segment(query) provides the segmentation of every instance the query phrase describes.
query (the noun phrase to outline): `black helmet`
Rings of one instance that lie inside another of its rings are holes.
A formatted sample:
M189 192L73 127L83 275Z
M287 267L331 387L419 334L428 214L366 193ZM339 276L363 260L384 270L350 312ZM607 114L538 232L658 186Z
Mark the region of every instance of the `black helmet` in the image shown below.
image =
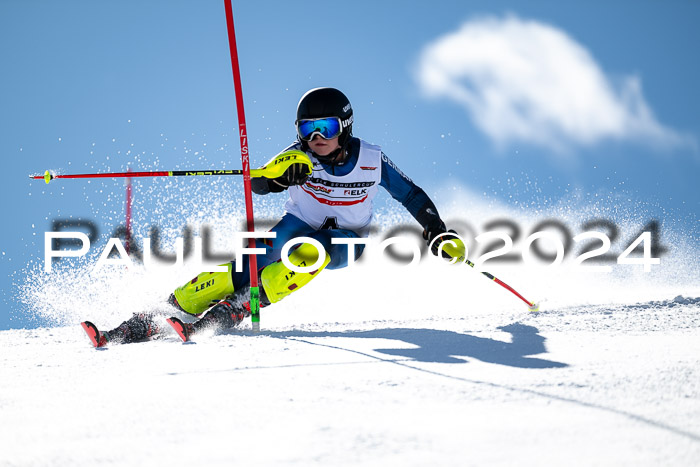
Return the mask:
M338 140L343 152L351 138L352 134L353 112L352 107L347 97L340 91L334 88L324 87L310 90L304 94L298 104L297 111L297 121L305 119L313 119L327 117L337 117L341 120L342 130ZM300 138L303 150L308 150L308 143Z

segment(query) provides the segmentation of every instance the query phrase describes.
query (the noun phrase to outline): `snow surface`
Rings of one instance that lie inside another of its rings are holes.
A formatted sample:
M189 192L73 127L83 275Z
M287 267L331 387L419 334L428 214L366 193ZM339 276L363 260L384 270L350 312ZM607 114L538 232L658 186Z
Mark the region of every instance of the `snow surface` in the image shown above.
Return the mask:
M263 312L263 333L257 336L244 331L198 337L195 344L181 344L173 334L158 341L93 350L79 326L0 331L2 378L0 385L0 439L4 439L0 465L11 465L319 465L696 465L700 456L700 338L700 298L679 298L639 304L564 308L532 314L513 306L512 311L450 306L440 310L393 310L385 314L380 306L353 319L353 299L344 307L314 311L312 319L301 308Z
M698 465L700 458L700 299L697 246L666 230L665 242L673 249L647 274L638 266L616 265L612 273L594 273L566 262L555 269L519 264L484 268L540 304L542 312L532 313L513 295L468 267L426 261L410 268L367 254L367 260L344 270L325 271L304 289L262 312L262 334L251 335L249 322L229 333L197 335L194 343L184 344L172 333L157 341L93 350L78 323L89 318L104 330L115 326L134 312L155 307L173 288L194 275L190 267L150 270L111 268L92 274L87 264L77 262L44 274L41 264L29 265L20 291L29 308L14 312L38 318L39 328L0 331L0 466L200 465ZM519 213L479 204L476 195L469 202L470 221L502 215L521 220ZM377 217L387 226L397 222L391 211ZM588 218L590 213L570 213L575 223ZM236 219L224 219L220 224L231 225Z

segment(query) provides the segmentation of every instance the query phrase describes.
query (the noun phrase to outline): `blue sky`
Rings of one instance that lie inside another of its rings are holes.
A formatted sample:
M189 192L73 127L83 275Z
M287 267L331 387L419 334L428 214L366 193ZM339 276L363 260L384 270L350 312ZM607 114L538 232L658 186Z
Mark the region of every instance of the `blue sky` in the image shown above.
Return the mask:
M574 188L586 193L623 193L645 204L651 213L697 237L700 163L700 67L695 50L700 41L698 1L566 2L435 1L431 2L361 1L308 6L295 2L233 2L253 165L261 165L294 137L293 119L298 98L311 87L332 86L342 89L354 103L355 134L382 147L399 167L430 193L450 179L500 202L522 204L567 196ZM6 311L19 307L12 283L22 277L27 264L43 258L43 235L54 218L94 218L106 234L123 220L123 183L70 181L45 185L26 176L51 168L64 173L209 167L240 168L234 95L222 1L62 1L3 0L0 4L0 84L0 147L5 165L2 189L7 222L2 234L3 303ZM539 181L537 191L503 189L512 177ZM0 329L24 325L4 312L0 314Z

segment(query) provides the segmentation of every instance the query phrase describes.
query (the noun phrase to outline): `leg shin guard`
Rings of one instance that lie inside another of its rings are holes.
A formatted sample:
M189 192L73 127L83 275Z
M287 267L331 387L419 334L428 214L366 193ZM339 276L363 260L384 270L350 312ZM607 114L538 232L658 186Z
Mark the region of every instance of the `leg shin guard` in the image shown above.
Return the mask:
M294 291L304 286L316 276L321 271L327 266L331 259L329 254L325 253L326 257L322 265L315 271L307 273L298 273L290 269L280 260L265 267L262 272L260 277L263 288L268 300L272 303L276 303ZM303 267L314 264L318 261L319 252L312 244L304 243L289 255L289 262L297 267Z
M184 311L193 315L199 315L218 302L231 296L234 292L234 288L232 280L232 270L233 264L229 263L227 272L205 272L201 273L189 282L176 289L173 294L177 304Z

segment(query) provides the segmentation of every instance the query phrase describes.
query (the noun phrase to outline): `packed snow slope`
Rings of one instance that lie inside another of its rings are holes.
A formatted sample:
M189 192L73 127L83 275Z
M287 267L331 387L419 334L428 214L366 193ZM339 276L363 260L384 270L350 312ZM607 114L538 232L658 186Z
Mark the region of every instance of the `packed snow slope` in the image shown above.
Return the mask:
M158 341L110 347L100 351L92 349L79 326L2 331L0 335L2 378L0 382L0 437L4 440L0 465L61 465L84 466L107 465L576 465L696 465L700 454L700 297L687 297L622 305L568 306L531 314L520 305L494 309L465 297L461 305L417 297L401 299L394 305L366 299L362 294L349 294L333 304L306 305L307 299L295 300L283 310L263 312L264 333L251 335L248 322L241 331L198 336L192 344L182 344L173 333ZM487 289L467 279L470 290Z
M569 258L554 268L526 262L485 264L484 268L542 306L535 314L512 294L467 266L424 260L413 266L373 253L387 228L401 220L391 211L378 216L379 231L360 263L343 270L325 271L303 289L262 312L262 333L251 334L249 320L234 331L197 335L192 343L182 344L172 331L157 341L92 349L78 322L88 318L104 329L112 328L138 311L162 308L163 297L197 272L194 266L151 268L110 266L94 272L94 257L75 262L62 262L50 273L43 272L43 264L29 265L19 291L28 307L12 313L37 318L37 328L0 331L0 440L0 466L202 465L696 465L700 456L700 290L695 240L664 227L664 244L670 250L646 273L640 265L613 264L610 272L591 271ZM647 220L605 212L504 212L500 206L481 206L472 197L467 211L443 211L480 227L496 216L508 217L528 229L539 215L553 216L573 226L596 216L611 216L627 236L634 234ZM239 210L217 225L234 225L242 218ZM214 250L226 250L224 239Z

